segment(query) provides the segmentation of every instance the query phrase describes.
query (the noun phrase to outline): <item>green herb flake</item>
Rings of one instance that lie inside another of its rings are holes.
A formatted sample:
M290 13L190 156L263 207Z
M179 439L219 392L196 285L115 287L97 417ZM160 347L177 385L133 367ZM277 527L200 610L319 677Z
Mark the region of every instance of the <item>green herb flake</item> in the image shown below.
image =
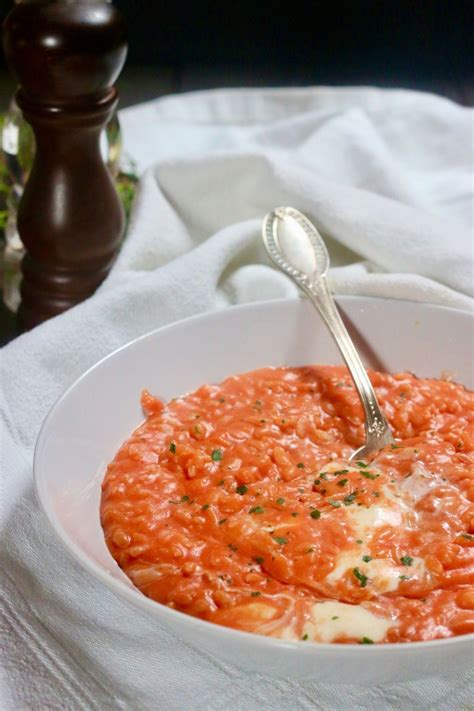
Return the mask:
M353 569L353 573L356 579L360 582L360 586L363 588L367 586L368 577L363 574L358 567L357 567Z
M169 451L173 454L177 453L176 452L176 444L173 442L171 442L169 446Z
M341 503L337 501L331 500L330 499L328 503L335 508L339 508L341 507Z
M467 533L462 533L461 536L467 540L472 541L474 541L474 535Z
M212 451L211 455L211 459L214 461L221 461L223 457L222 451L220 449L216 449Z
M231 543L227 545L231 551L236 552L238 549L238 547L234 544Z
M284 545L288 543L288 539L284 537L276 536L272 537L274 538L275 542L281 545Z
M313 509L310 513L311 518L315 519L319 519L321 515L320 511L317 509Z
M358 493L359 492L355 491L350 494L346 495L344 498L344 503L347 507L348 506L353 503Z
M334 475L337 476L344 475L350 472L349 471L348 469L344 469L340 470L334 471Z
M303 635L302 639L303 641L307 641L308 639L308 635L307 633Z
M361 545L363 544L363 540L361 539L357 539L356 542L357 544Z
M224 524L227 520L227 518L223 518L218 521L218 525L220 525Z
M366 471L360 471L361 475L368 479L373 480L377 479L381 475L377 474L372 473L374 472Z
M400 448L400 446L395 444L391 444L391 449L394 450Z
M256 556L254 559L254 560L257 564L262 565L264 562L264 558L261 556Z
M404 575L400 575L399 578L401 580L409 580L410 578L410 576Z
M321 472L318 476L320 479L327 480L327 478L328 472Z
M300 462L297 464L297 468L302 469L305 467L304 463Z
M178 504L180 502L177 500L169 500L168 503L174 504Z
M368 463L366 463L362 461L356 461L356 465L360 468L365 468L369 466Z
M369 638L364 636L360 641L359 644L374 644L374 642L373 640Z
M349 479L345 478L340 480L337 483L337 485L342 487L346 485Z
M257 597L261 596L261 592L259 591L252 591L250 595L252 596L250 597Z
M300 514L297 512L291 512L291 515L292 517L296 517Z
M219 481L217 485L219 486L223 486L224 485L224 481L223 479Z
M240 485L236 488L236 493L243 495L248 491L248 487L244 484Z
M276 502L279 505L283 505L285 503L285 499L281 497L277 499Z
M314 552L315 549L312 547L308 547L310 548L306 549L304 553L307 554Z
M223 403L225 402L225 398L224 397L220 397L218 401L219 403Z
M373 557L368 555L364 555L362 558L363 561L366 562L366 563L371 561L372 559L373 561Z
M264 508L260 506L257 506L250 508L249 513L252 514L260 514L264 513Z
M332 616L331 620L335 620L339 619L339 616Z
M407 555L404 556L400 558L400 560L403 565L407 566L411 566L413 562L413 558Z
M205 504L201 507L203 511L204 511L208 510L210 505L209 504Z
M187 495L183 495L181 498L181 502L184 502L182 503L189 501L189 498L191 498Z

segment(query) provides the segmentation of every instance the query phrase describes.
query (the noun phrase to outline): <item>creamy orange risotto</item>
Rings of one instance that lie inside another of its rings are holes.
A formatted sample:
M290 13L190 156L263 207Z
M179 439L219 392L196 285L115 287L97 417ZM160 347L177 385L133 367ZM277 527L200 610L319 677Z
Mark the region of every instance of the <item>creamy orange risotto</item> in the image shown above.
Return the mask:
M117 563L145 595L169 607L218 624L288 640L359 643L405 642L454 636L474 631L474 555L473 394L455 383L417 378L409 374L369 373L397 441L369 460L350 462L348 457L364 442L363 413L348 372L343 367L317 366L297 368L268 368L229 378L220 385L205 385L193 393L165 404L145 392L141 400L147 419L123 445L108 468L103 485L101 518L107 544Z

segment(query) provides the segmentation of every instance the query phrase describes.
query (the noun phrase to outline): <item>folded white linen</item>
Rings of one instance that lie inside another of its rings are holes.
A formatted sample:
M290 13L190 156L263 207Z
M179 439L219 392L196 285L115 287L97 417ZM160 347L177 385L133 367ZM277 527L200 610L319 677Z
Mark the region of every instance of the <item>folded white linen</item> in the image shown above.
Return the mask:
M326 237L332 261L331 280L336 293L366 294L415 300L473 309L472 179L472 112L442 98L403 91L322 88L318 89L217 91L170 97L126 110L121 115L126 147L144 173L127 236L114 270L95 295L86 302L15 340L1 351L1 447L2 671L0 677L0 709L310 709L453 709L471 703L473 676L468 673L385 687L365 688L271 680L258 674L246 674L180 642L167 632L158 629L76 566L54 537L35 501L32 480L32 453L41 422L62 390L100 357L146 331L196 313L248 301L296 295L295 287L269 266L260 244L259 232L262 216L276 205L288 204L307 212Z

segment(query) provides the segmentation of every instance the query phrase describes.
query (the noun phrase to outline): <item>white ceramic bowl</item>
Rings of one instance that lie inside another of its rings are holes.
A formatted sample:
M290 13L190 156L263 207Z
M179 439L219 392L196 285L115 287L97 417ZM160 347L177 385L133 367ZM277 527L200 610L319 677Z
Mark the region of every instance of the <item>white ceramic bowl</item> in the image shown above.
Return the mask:
M237 666L281 677L349 683L384 683L458 671L471 664L474 645L474 635L424 642L367 646L289 642L237 631L202 621L161 605L143 596L120 570L106 548L99 519L100 486L105 467L123 441L143 419L138 399L143 388L165 399L194 390L201 384L217 382L229 375L269 365L300 365L314 363L338 363L342 360L327 331L309 303L303 300L281 300L236 307L192 318L149 333L108 356L82 376L55 404L45 421L37 443L34 466L38 497L51 524L68 550L84 568L135 607L149 615L151 623L167 627L180 638ZM473 318L470 313L401 301L346 296L338 301L357 332L370 341L373 350L360 348L367 365L391 372L409 370L420 376L438 377L447 371L467 386L473 388L472 353Z

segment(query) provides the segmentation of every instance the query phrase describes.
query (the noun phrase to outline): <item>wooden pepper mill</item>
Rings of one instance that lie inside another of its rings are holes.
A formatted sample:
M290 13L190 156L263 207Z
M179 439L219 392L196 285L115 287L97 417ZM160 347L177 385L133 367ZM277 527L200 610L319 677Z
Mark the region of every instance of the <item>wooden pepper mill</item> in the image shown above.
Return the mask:
M16 4L5 19L3 37L6 59L20 86L16 98L25 118L32 126L36 142L35 159L18 209L18 231L26 249L22 265L23 276L19 316L22 328L30 328L84 300L91 295L107 275L119 248L124 228L124 213L112 179L100 153L100 135L116 106L119 97L113 85L121 70L126 56L125 24L120 13L106 0L16 0Z

